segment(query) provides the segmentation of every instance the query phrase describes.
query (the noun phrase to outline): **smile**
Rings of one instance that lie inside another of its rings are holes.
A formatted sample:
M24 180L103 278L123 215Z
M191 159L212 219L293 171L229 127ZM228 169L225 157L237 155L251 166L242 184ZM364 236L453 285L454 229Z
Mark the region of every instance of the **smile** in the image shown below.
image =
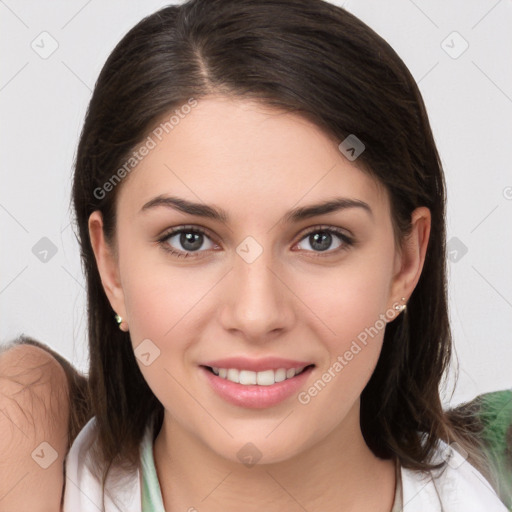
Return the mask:
M305 367L295 368L284 369L286 368L280 368L276 370L271 369L257 372L246 370L241 370L233 368L229 368L207 367L216 375L222 378L238 384L247 385L251 385L268 386L290 379L303 372L308 366Z
M244 408L261 409L278 405L299 392L306 385L310 375L314 370L315 364L287 369L281 368L258 371L242 370L231 368L212 367L203 365L199 367L209 387L214 393L225 401L233 405Z

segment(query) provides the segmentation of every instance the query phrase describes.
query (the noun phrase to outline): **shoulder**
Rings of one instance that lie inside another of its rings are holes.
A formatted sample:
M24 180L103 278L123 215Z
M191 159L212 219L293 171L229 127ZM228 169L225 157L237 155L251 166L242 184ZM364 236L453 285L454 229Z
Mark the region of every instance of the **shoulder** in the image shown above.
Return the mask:
M441 470L428 472L422 472L401 468L403 500L403 512L440 512L444 510L452 512L509 512L500 500L491 486L478 470L474 467L458 452L444 442L439 440L438 448L434 458L435 462L446 462Z
M512 452L512 389L507 389L483 394L475 399L479 404L479 418L484 428L482 436L489 449L505 457L507 451Z
M67 378L59 363L46 350L27 344L13 344L0 347L0 431L0 475L0 496L4 496L2 506L10 510L19 510L22 505L37 511L57 510L60 506L64 481L63 469L65 456L68 446L68 419L69 411Z
M111 512L122 510L126 512L141 512L140 476L138 468L135 472L127 472L115 467L110 471L103 490L101 479L95 470L95 462L93 458L92 448L96 440L96 420L93 416L80 432L73 443L66 459L65 467L66 471L66 483L65 487L63 512L74 512L78 509L82 512L96 512L100 510Z

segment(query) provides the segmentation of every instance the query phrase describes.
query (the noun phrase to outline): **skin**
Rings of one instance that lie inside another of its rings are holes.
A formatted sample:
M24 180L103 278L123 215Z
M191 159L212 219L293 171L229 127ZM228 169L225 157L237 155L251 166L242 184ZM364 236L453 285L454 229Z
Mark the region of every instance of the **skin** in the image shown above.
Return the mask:
M89 218L89 230L103 285L114 310L126 321L134 348L148 338L161 352L148 367L137 360L146 381L165 408L164 424L154 443L155 462L166 510L237 511L369 510L390 512L395 489L394 461L377 459L364 442L359 424L360 396L376 365L382 345L384 328L305 406L294 396L268 409L250 409L229 404L210 389L197 365L210 359L239 355L256 358L271 355L314 362L316 366L302 390L308 390L350 347L353 340L403 297L409 298L420 277L430 230L430 211L420 207L412 213L413 233L400 249L395 247L387 191L341 154L335 142L312 123L296 115L280 112L250 101L214 96L202 100L138 165L120 186L117 208L116 252L104 242L101 213L95 211ZM163 193L222 208L230 215L226 224L162 207L140 212L142 205ZM360 208L349 208L291 224L278 221L290 209L320 202L338 196L357 199L370 205L373 215ZM190 255L183 259L169 254L155 241L171 229L186 225L205 228L209 233L195 252L180 243L179 233L163 242ZM310 228L338 227L357 242L341 251L345 243L334 234L327 251L320 251L309 235ZM250 264L236 253L237 246L249 235L264 249L261 255ZM261 459L252 467L243 466L236 453L250 441L261 453Z
M8 349L0 354L0 511L29 510L36 512L56 512L61 510L60 506L64 481L63 469L67 446L69 404L67 380L64 371L58 362L44 350L34 346L20 345Z

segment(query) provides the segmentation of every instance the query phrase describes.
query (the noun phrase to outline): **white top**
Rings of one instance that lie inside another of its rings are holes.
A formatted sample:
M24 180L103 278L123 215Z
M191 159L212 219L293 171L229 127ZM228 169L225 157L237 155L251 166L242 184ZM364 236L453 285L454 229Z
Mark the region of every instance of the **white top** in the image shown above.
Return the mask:
M147 512L142 510L141 482L144 476L146 503L150 503L152 512L164 512L159 486L147 481L147 475L158 483L152 455L153 445L152 429L148 426L141 447L141 459L142 475L139 467L132 473L109 472L105 488L105 508L103 509L101 482L91 473L89 448L93 438L95 422L94 416L82 429L72 445L66 459L66 477L63 512L97 512L102 510L106 512ZM453 450L441 440L434 461L448 460L443 471L424 473L400 467L402 512L509 512L484 477L457 452ZM117 478L121 478L117 485L112 482Z

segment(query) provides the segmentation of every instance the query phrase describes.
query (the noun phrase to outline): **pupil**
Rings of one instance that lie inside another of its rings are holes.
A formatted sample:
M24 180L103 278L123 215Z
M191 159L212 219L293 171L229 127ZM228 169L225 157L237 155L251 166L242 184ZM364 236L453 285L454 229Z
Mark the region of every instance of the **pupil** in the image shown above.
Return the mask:
M198 233L182 233L180 237L180 242L183 247L187 250L192 251L196 250L200 248L202 244L202 234ZM187 244L191 244L188 247ZM194 240L195 237L195 242Z
M321 251L327 250L330 246L332 238L332 235L329 233L321 231L310 236L310 243L312 247L317 249ZM315 247L315 245L320 238L320 244Z

